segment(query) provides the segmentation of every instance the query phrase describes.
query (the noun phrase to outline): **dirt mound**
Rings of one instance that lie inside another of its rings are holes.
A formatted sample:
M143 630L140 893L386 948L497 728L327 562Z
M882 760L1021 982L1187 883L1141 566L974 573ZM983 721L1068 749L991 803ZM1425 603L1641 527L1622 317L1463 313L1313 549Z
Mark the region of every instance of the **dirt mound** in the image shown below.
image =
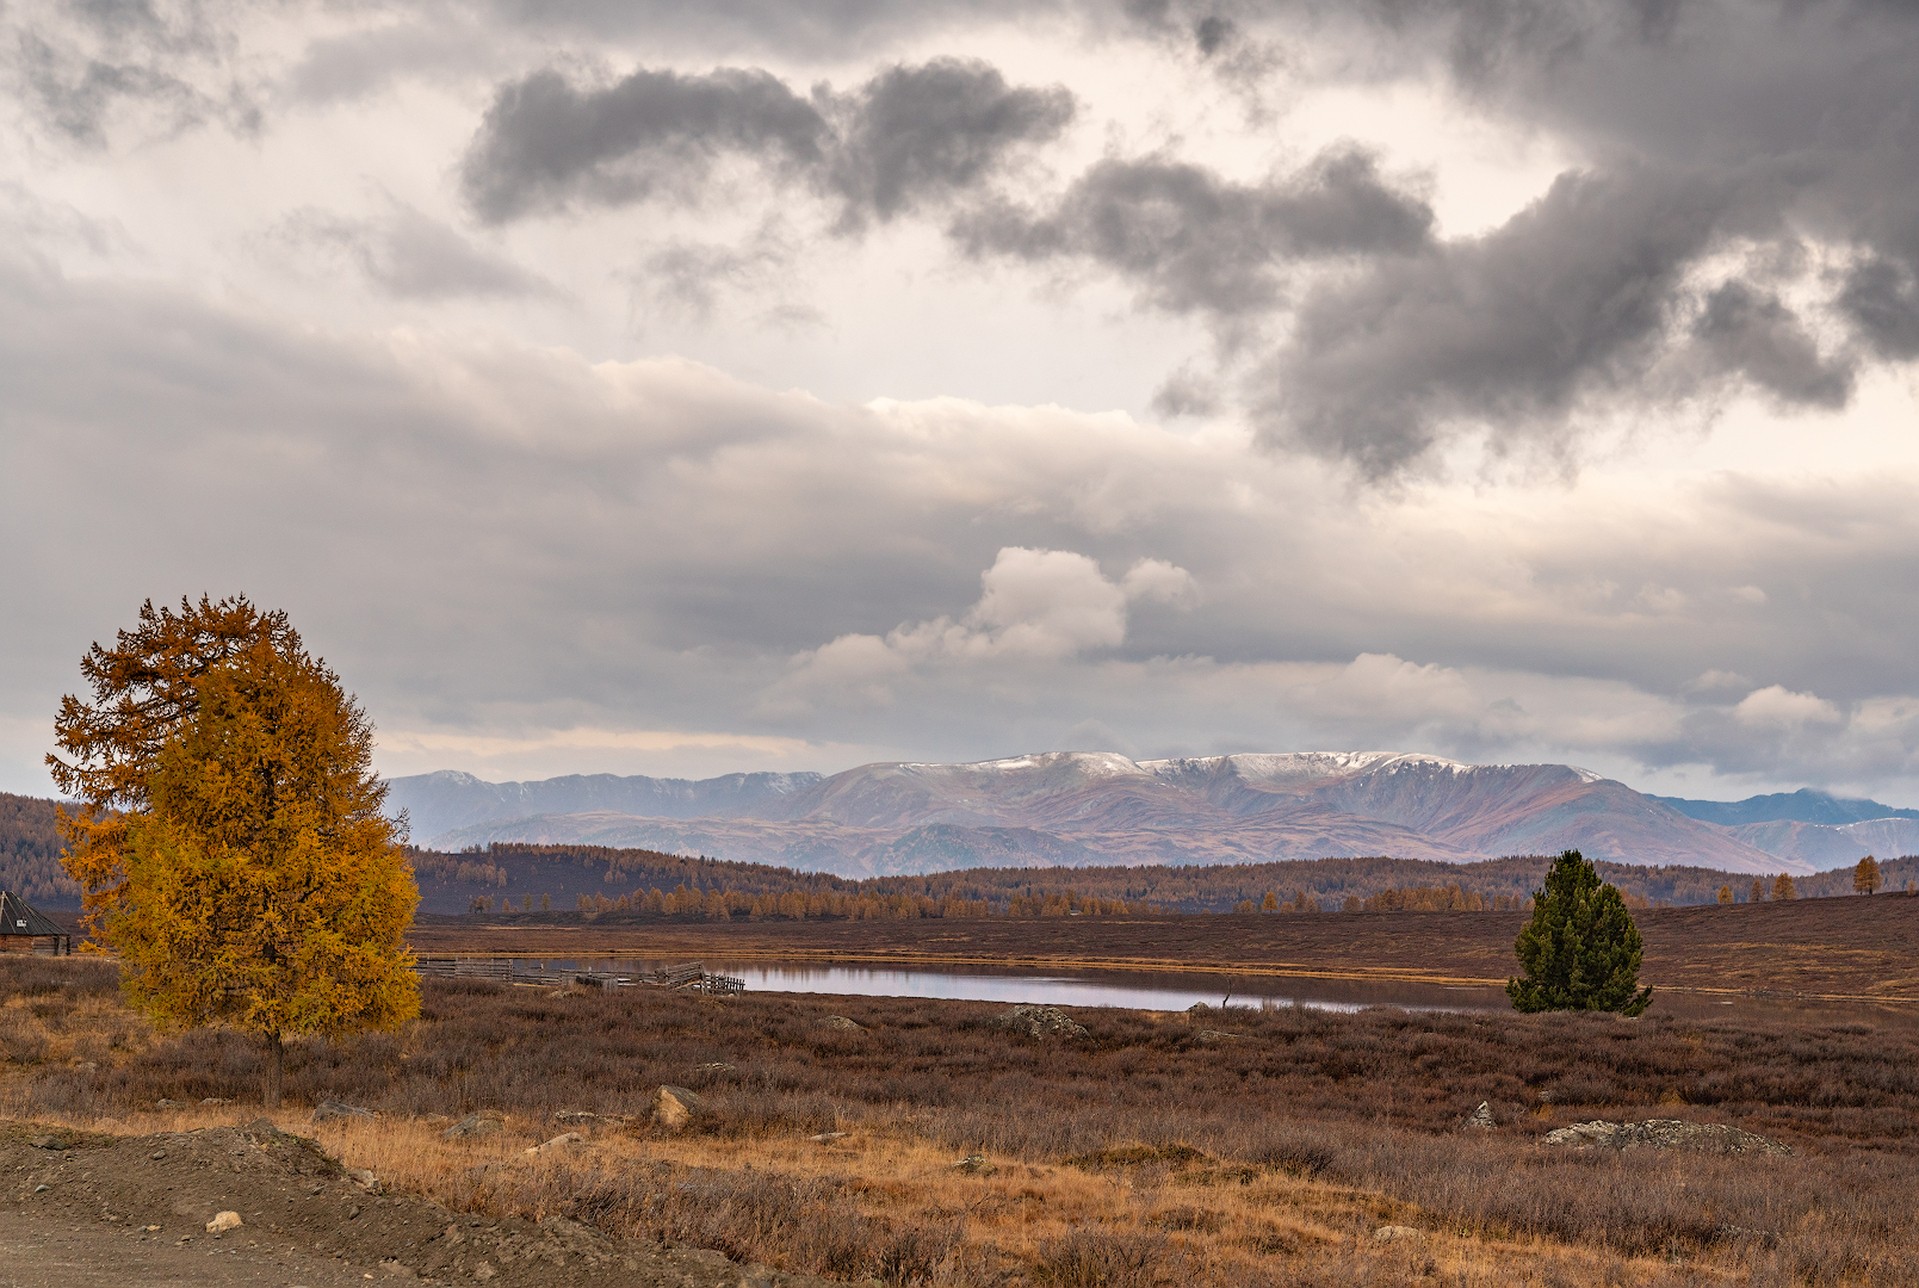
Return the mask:
M261 1121L251 1125L136 1137L93 1136L24 1124L0 1124L0 1252L18 1288L70 1288L107 1282L129 1285L300 1283L315 1288L363 1287L367 1280L489 1284L494 1288L667 1288L796 1288L824 1281L740 1266L713 1252L637 1244L613 1239L565 1218L533 1222L457 1214L418 1196L389 1193L368 1173L350 1174L311 1142ZM206 1231L209 1220L230 1210L244 1223L217 1236Z

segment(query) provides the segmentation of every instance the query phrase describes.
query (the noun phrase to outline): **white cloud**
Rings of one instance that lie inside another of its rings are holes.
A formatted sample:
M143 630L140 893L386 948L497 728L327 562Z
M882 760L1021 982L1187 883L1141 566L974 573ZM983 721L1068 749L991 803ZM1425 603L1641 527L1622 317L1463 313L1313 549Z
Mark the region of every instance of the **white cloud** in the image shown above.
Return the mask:
M1006 547L980 576L981 598L958 619L946 616L900 625L884 636L848 634L796 657L789 672L769 692L763 709L789 714L809 710L814 702L836 700L886 705L893 701L891 682L917 666L1062 663L1089 652L1117 647L1126 639L1129 607L1136 602L1175 604L1191 599L1196 586L1190 572L1160 559L1141 559L1117 583L1106 576L1093 558L1070 551Z
M1781 729L1797 729L1811 726L1843 724L1844 717L1833 704L1810 693L1796 692L1775 684L1753 691L1733 707L1733 716L1742 724L1753 727Z

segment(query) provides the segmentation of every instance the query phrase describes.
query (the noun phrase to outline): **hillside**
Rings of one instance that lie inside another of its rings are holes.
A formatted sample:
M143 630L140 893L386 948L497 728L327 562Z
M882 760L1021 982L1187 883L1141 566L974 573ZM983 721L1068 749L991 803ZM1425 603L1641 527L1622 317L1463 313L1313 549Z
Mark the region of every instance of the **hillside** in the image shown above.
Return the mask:
M1453 863L1577 847L1596 859L1639 864L1687 864L1738 873L1813 870L1803 859L1776 856L1724 828L1701 821L1613 780L1560 765L1467 765L1435 757L1378 752L1281 754L1138 761L1108 753L1054 753L967 764L881 763L830 775L736 775L702 782L604 777L489 785L465 775L435 774L394 780L391 802L409 812L417 844L454 850L501 841L599 845L706 854L861 877L991 866L1244 863L1377 855Z
M1103 866L1045 870L1017 867L981 868L856 880L820 872L628 849L499 842L482 853L416 853L426 914L458 914L480 906L491 912L564 914L588 906L600 917L705 918L755 917L820 919L1090 912L1224 913L1272 895L1286 909L1343 910L1357 903L1369 910L1466 910L1519 906L1539 885L1549 861L1546 857L1517 857L1463 864L1382 857L1216 865ZM1753 878L1697 867L1601 863L1600 872L1635 904L1713 904L1723 886L1740 902L1750 901ZM1797 878L1802 895L1837 895L1851 892L1849 871ZM1919 877L1919 859L1888 860L1883 869L1884 889L1899 890Z
M79 891L60 868L59 857L63 847L58 832L54 801L0 792L0 887L15 891L31 903L57 906L78 905Z

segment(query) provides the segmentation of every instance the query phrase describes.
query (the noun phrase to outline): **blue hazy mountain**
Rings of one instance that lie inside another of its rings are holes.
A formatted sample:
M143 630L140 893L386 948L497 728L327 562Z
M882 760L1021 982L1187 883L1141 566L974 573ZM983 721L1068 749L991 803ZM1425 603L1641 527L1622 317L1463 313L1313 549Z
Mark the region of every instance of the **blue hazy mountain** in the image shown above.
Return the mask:
M1757 795L1738 801L1714 801L1655 796L1651 798L1691 818L1728 827L1771 822L1793 822L1837 826L1882 819L1919 820L1919 810L1894 807L1867 799L1841 797L1806 787L1793 792Z

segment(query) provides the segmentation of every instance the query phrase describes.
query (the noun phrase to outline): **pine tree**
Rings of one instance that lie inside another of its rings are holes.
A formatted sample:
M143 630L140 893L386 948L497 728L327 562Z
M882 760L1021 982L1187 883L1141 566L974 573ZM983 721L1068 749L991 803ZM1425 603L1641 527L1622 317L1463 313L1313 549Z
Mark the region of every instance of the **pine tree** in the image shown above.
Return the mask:
M1635 1017L1643 1012L1650 1002L1652 990L1637 983L1644 943L1617 888L1600 880L1594 866L1574 849L1559 855L1548 872L1543 889L1535 892L1533 917L1514 943L1523 975L1508 981L1507 992L1519 1011L1576 1010L1612 1011Z

